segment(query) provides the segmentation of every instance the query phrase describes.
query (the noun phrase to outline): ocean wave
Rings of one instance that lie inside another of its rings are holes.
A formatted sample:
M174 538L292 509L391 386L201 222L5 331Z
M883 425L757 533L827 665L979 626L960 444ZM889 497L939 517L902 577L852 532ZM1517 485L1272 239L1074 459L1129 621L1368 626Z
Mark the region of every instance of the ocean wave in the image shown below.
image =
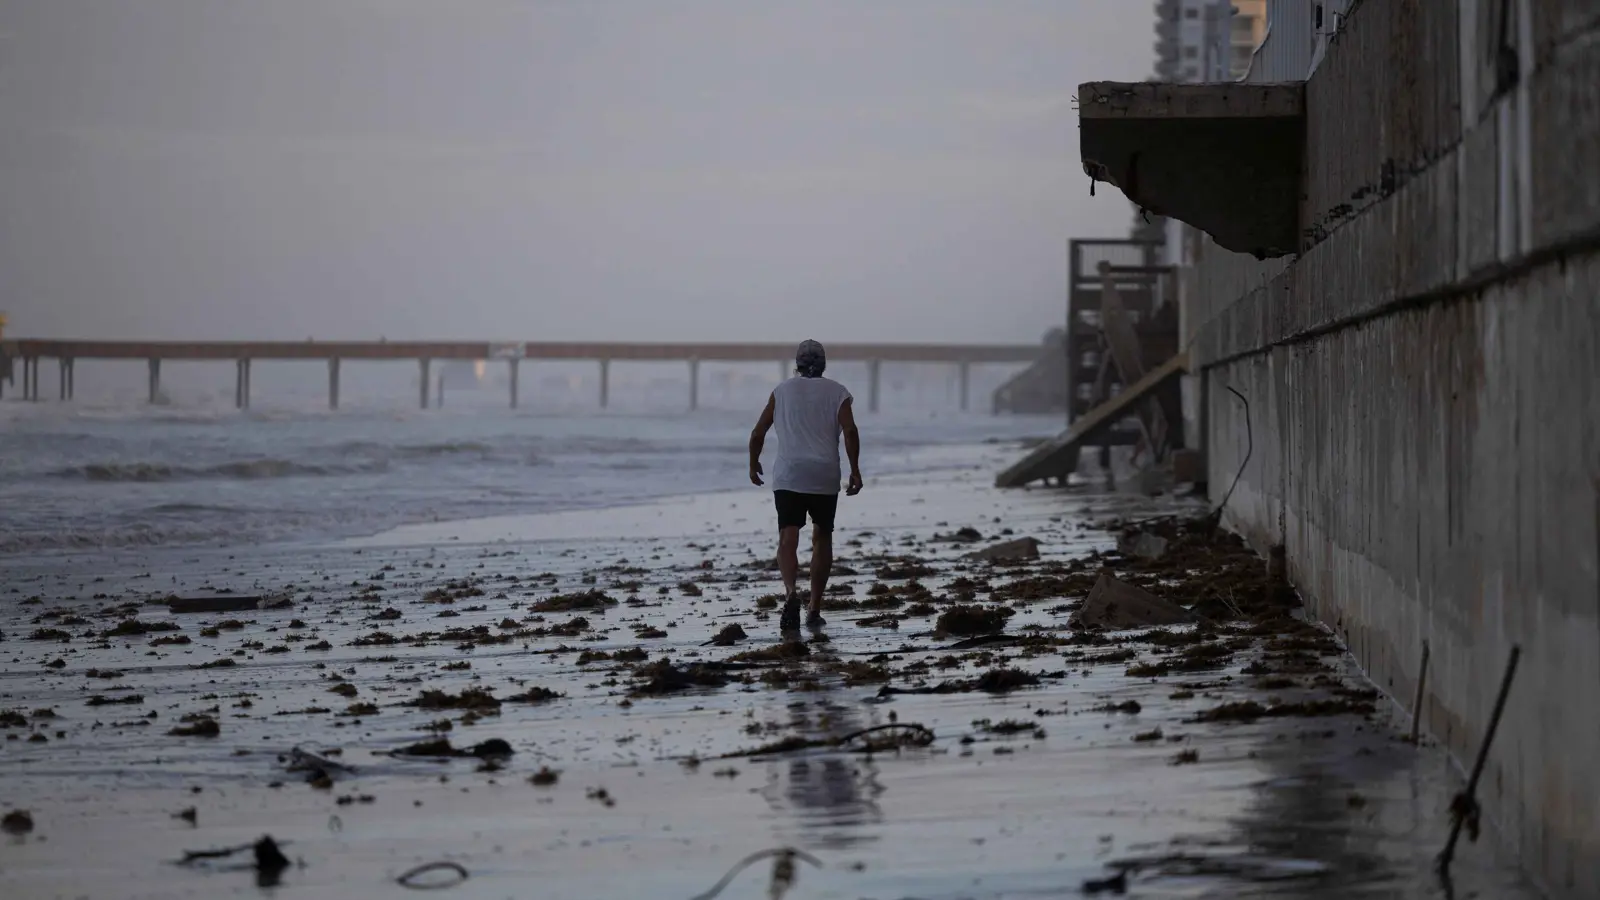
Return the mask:
M215 512L222 513L232 513L240 511L239 507L197 503L173 502L157 504L146 508L142 512L148 514L193 513Z
M213 542L219 537L214 528L191 527L185 528L157 528L146 526L137 528L80 530L0 535L0 556L5 556L48 551L101 550L109 548L152 547L174 544L199 544Z
M394 455L411 458L426 458L456 455L468 455L487 456L493 452L491 447L484 443L473 441L462 441L412 445L400 445L393 448Z
M93 463L52 471L50 477L96 482L127 483L208 480L255 480L297 477L354 475L381 472L387 469L387 462L378 460L355 464L321 465L274 458L232 461L208 466L177 466L161 463L136 462Z
M368 440L357 440L335 445L331 448L333 453L342 456L362 456L376 458L391 458L413 460L420 460L460 456L473 456L486 459L495 453L494 445L481 441L464 440L411 444L390 444Z

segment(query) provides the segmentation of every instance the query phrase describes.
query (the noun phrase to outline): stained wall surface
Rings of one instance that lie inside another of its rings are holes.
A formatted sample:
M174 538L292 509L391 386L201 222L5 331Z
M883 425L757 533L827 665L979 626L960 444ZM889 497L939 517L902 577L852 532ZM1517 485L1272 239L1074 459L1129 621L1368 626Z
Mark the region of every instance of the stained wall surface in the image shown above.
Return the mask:
M1200 412L1211 488L1218 497L1243 469L1226 511L1227 521L1261 547L1284 543L1291 572L1315 614L1339 632L1377 683L1409 707L1425 642L1432 656L1422 712L1424 727L1468 766L1482 737L1510 648L1521 646L1521 663L1479 795L1486 813L1535 879L1557 898L1600 897L1600 650L1600 89L1600 5L1590 0L1369 0L1356 4L1307 87L1307 138L1300 256L1261 262L1205 244L1187 286L1186 339L1201 373ZM1496 58L1516 60L1514 77L1497 78Z

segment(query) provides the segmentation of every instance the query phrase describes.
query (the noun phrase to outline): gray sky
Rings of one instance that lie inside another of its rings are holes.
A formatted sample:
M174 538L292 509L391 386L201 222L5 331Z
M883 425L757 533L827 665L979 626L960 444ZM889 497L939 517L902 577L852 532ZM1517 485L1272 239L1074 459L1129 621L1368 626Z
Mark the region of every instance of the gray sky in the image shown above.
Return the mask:
M1127 234L1131 208L1115 189L1088 196L1071 97L1082 80L1141 80L1152 69L1153 3L1135 0L0 0L0 302L15 335L239 338L754 339L1031 341L1062 318L1067 238Z

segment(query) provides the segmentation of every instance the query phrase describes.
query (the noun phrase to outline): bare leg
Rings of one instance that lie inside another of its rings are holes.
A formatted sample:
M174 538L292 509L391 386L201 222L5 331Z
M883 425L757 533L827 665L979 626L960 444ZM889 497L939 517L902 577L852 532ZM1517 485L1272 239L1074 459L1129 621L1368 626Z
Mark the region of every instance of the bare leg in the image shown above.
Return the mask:
M778 551L778 565L785 589L786 596L795 594L799 565L797 556L800 527L782 527L780 531L780 537Z
M813 614L820 614L820 605L826 589L831 567L833 555L832 551L831 532L813 527L813 546L811 562L811 593L809 612Z

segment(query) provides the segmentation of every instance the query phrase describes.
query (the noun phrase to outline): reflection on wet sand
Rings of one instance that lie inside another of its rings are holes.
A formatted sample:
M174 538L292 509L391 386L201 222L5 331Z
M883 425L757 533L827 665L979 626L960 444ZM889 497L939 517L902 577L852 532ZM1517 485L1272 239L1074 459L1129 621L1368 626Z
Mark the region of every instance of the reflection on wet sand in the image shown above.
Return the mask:
M1247 800L1226 828L1204 834L1176 835L1161 852L1122 857L1107 864L1111 869L1128 872L1134 884L1172 896L1336 898L1454 898L1452 887L1433 874L1452 786L1448 768L1426 766L1427 758L1419 749L1362 724L1341 722L1334 726L1273 727L1254 736L1257 748L1248 755L1260 765L1260 777L1249 786ZM1488 846L1468 864L1475 896L1530 897L1527 883Z
M29 810L36 828L5 845L4 896L119 895L136 878L146 897L228 893L250 884L245 874L170 865L191 849L247 845L267 833L290 848L283 886L304 896L391 897L396 875L444 859L471 870L459 897L695 897L753 853L762 865L737 872L726 896L753 896L785 847L812 854L790 896L997 900L1073 896L1125 868L1128 894L1141 897L1442 897L1427 868L1444 837L1451 773L1439 749L1403 746L1381 712L1201 718L1205 711L1297 700L1362 686L1353 672L1329 672L1337 647L1316 657L1326 683L1284 677L1258 684L1252 634L1117 636L1067 627L1068 563L1110 542L1081 523L1150 512L1114 498L1039 493L995 501L980 468L953 473L946 483L875 487L873 521L838 581L852 597L806 654L760 655L778 627L765 607L768 499L738 496L599 514L557 514L528 521L525 541L448 541L264 550L248 559L173 554L87 569L68 559L34 562L14 580L32 598L1 605L0 724L1 811ZM908 540L932 575L919 576L931 607L975 591L1011 604L1006 643L966 648L932 634L936 619L881 567L902 564ZM1040 538L1047 560L1024 567L975 565L932 533L1004 513L1006 526ZM198 618L160 610L162 596L199 587L242 594L293 588L295 609ZM1483 841L1456 861L1460 897L1531 898L1513 883ZM869 757L828 744L890 723L925 729L927 744ZM392 751L439 738L462 748L501 739L515 752L502 767L470 757L417 758ZM1129 668L1184 660L1193 644L1229 650L1202 672L1130 678ZM299 744L350 768L310 782L284 762ZM1034 681L980 690L977 679L1000 671L1034 674ZM218 722L212 736L172 734L188 715ZM733 621L750 634L725 649L712 638ZM705 529L675 543L661 534L692 520ZM810 748L763 757L747 754L772 745Z
M882 822L883 814L877 802L884 790L878 779L878 770L871 756L832 750L798 754L768 762L768 781L763 792L773 810L794 817L797 840L821 849L841 850L877 840L870 827ZM810 700L790 705L790 732L810 739L833 740L869 726L861 717L859 704L840 704L833 689L823 689Z

